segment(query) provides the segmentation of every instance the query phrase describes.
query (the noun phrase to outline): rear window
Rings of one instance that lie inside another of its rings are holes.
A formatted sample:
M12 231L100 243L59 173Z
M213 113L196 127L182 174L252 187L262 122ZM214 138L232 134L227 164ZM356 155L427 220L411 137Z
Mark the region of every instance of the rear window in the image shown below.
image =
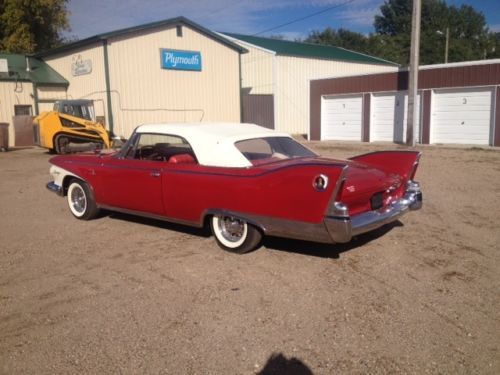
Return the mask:
M254 165L262 164L286 159L306 157L313 157L317 155L293 139L286 137L267 137L265 138L259 138L240 141L235 143L236 148Z

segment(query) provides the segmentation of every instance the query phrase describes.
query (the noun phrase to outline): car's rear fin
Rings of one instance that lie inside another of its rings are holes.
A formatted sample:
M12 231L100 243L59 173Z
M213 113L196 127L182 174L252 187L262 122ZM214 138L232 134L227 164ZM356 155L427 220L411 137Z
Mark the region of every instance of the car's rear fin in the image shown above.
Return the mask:
M334 188L325 214L326 216L341 217L348 217L349 215L347 206L340 201L340 197L342 192L345 181L347 177L348 166L344 165L337 179L336 184Z
M400 175L406 181L411 180L414 178L419 162L421 155L420 151L411 151L379 151L352 157L350 160L363 163L377 168L387 173L394 173Z

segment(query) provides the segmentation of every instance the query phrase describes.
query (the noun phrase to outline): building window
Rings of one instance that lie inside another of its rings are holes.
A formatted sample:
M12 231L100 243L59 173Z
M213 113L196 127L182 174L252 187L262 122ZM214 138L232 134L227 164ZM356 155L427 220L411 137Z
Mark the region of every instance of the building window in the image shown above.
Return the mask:
M14 108L15 116L24 115L32 116L32 106L30 105L15 105Z
M177 25L176 27L177 37L182 37L183 35L182 25Z

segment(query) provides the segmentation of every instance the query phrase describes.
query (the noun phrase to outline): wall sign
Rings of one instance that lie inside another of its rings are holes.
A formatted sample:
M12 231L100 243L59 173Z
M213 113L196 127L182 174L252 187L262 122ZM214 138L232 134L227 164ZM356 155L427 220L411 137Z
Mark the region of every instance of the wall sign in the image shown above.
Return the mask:
M161 49L161 68L166 69L180 70L197 71L202 71L201 52L186 51L165 49Z
M71 71L73 76L78 76L82 75L89 74L92 72L92 62L90 59L84 60L82 59L81 55L76 55L72 57Z

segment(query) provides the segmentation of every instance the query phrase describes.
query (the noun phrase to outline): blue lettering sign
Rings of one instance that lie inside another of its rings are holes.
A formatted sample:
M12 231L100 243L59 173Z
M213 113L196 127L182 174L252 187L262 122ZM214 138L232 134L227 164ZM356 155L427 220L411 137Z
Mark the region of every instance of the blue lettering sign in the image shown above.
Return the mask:
M175 50L161 49L161 67L164 69L185 70L194 71L202 71L201 58L201 52L183 51Z

